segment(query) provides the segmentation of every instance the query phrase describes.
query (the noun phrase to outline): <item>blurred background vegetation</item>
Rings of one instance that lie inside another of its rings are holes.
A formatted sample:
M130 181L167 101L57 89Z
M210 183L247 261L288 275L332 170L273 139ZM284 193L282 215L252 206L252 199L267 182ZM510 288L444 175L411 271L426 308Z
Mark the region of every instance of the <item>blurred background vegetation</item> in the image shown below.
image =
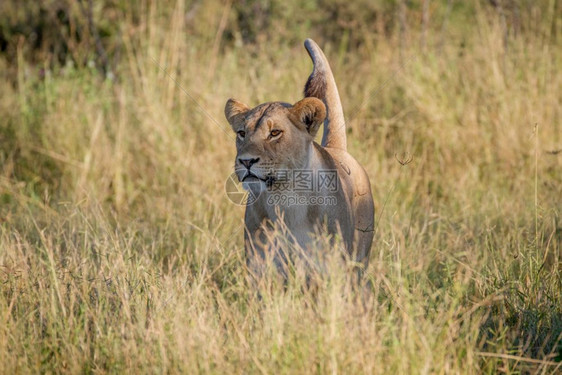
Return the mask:
M300 2L269 0L242 0L238 1L188 1L183 4L182 26L183 36L193 42L209 42L217 38L221 48L246 47L267 44L296 46L309 36L320 37L324 43L334 44L341 51L357 53L366 48L374 48L377 42L390 39L403 44L417 43L421 49L435 50L445 44L455 44L461 49L470 39L467 33L474 30L475 25L468 22L479 10L500 22L506 48L510 39L526 35L539 35L553 45L560 40L560 26L555 16L562 12L562 5L557 1L505 0L472 1L438 0L411 1L405 0L374 1L312 0ZM116 71L123 59L124 35L146 32L146 11L152 11L151 16L169 20L177 9L173 6L161 6L141 1L41 0L6 0L1 3L2 18L0 25L0 50L6 61L14 66L19 50L26 61L51 69L71 63L78 68L94 65L105 73Z
M562 4L558 1L503 0L471 1L440 0L400 1L356 1L324 0L299 2L268 0L164 2L160 5L151 1L31 0L5 0L0 5L0 68L3 81L3 98L19 95L18 106L10 106L11 100L4 100L3 104L10 107L0 132L1 160L17 157L15 176L28 181L41 181L58 186L61 174L52 158L40 156L38 160L21 152L26 146L17 144L17 134L23 128L38 133L49 105L49 98L54 99L53 83L60 79L80 82L95 90L104 83L124 85L143 70L138 67L140 53L155 69L161 63L167 66L171 43L177 48L169 72L183 78L195 74L180 63L188 57L207 67L206 80L196 83L198 90L216 88L217 80L224 79L216 62L227 50L246 65L258 57L275 66L279 51L300 49L305 37L314 37L331 52L334 66L350 74L351 85L361 86L366 82L361 76L378 74L377 66L385 58L394 65L392 70L384 70L381 76L398 74L414 60L425 65L451 63L447 58L457 54L458 59L475 48L485 50L479 58L485 59L487 52L495 54L500 64L496 69L508 80L510 62L514 67L522 54L549 54L560 44ZM400 85L391 84L389 98L367 98L364 94L348 106L348 112L375 109L382 115L392 116L406 108ZM377 52L390 47L391 54L378 59ZM559 59L556 53L546 64L555 66ZM37 163L48 167L30 170L26 166ZM502 40L486 41L492 32ZM399 102L378 104L377 100L395 100ZM459 73L459 79L472 77ZM30 89L35 95L26 96ZM535 56L537 65L541 56Z
M75 372L201 372L382 373L557 373L562 359L562 2L557 0L390 0L226 1L153 0L1 0L0 9L0 373ZM261 290L261 301L247 287L242 241L243 209L232 204L224 194L224 182L231 173L236 145L222 113L227 98L235 97L251 105L274 100L296 102L312 66L301 43L310 36L324 49L334 71L347 119L349 149L370 174L377 212L377 230L367 277L373 288L359 301L340 279L324 280L316 297L303 292L298 277L287 286Z

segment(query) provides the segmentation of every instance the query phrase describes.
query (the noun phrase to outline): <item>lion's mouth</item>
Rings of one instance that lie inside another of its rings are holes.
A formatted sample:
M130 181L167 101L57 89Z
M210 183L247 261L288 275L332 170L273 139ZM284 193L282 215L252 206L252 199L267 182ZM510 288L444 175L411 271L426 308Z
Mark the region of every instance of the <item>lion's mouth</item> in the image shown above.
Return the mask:
M249 171L248 170L244 176L241 181L244 182L248 180L258 180L265 181L265 179L261 178L258 176Z
M274 183L276 179L273 175L269 175L264 178L258 176L249 171L247 171L247 172L243 178L242 178L241 182L249 182L258 180L263 182L267 185L265 186L271 187Z
M241 181L243 182L255 180L259 180L261 179L257 176L251 173L247 173L242 179Z

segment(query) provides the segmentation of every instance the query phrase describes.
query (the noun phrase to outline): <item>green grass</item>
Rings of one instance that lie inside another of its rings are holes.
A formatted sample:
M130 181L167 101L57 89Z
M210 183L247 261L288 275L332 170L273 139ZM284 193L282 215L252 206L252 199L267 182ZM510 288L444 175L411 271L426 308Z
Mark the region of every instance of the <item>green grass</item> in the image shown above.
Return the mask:
M455 3L449 12L445 2L430 2L430 22L422 45L421 2L407 2L406 29L401 32L394 2L368 8L319 1L306 3L311 17L301 14L298 4L271 2L274 21L264 23L261 30L244 29L241 6L236 2L228 13L219 1L203 2L196 9L196 21L189 21L193 3L144 1L133 10L118 2L101 4L94 9L117 80L106 79L84 56L95 60L96 50L82 37L64 64L32 48L29 39L10 38L10 47L0 57L0 197L0 373L364 373L368 374L467 373L556 373L562 369L562 153L562 69L560 1L504 7L502 13L485 2ZM335 250L314 290L303 289L303 275L297 271L285 287L272 275L263 286L255 287L247 275L243 251L243 208L229 202L223 184L231 173L236 147L222 112L226 100L232 96L252 105L271 100L298 101L312 66L300 40L310 35L320 42L332 64L348 120L350 151L369 173L376 205L377 227L365 287L355 287ZM70 14L81 13L73 2ZM302 18L310 22L291 26ZM329 9L341 9L336 17Z

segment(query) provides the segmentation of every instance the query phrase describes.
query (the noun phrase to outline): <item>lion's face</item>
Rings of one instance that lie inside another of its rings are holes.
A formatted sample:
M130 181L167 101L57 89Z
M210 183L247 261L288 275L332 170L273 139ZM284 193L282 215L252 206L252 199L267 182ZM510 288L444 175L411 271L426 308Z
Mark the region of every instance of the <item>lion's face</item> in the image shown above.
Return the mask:
M225 112L226 117L236 135L236 142L237 154L235 160L235 170L238 177L246 189L255 189L262 190L269 186L274 185L283 171L305 168L308 161L311 143L326 115L326 110L323 102L315 98L306 98L293 105L278 102L266 103L251 109L247 106L235 100L231 99L226 103Z

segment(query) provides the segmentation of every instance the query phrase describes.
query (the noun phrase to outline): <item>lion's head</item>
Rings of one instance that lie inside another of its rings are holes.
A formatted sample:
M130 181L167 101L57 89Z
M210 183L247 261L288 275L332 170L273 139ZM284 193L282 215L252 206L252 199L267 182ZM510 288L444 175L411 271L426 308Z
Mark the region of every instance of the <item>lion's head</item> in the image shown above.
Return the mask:
M274 185L279 176L280 171L306 168L308 163L309 155L314 138L326 116L326 108L323 102L316 98L308 97L292 105L280 102L273 102L262 104L252 109L240 102L233 99L228 100L225 107L225 115L233 130L236 134L236 143L237 153L235 161L235 172L246 189L258 187L261 191L268 186Z

